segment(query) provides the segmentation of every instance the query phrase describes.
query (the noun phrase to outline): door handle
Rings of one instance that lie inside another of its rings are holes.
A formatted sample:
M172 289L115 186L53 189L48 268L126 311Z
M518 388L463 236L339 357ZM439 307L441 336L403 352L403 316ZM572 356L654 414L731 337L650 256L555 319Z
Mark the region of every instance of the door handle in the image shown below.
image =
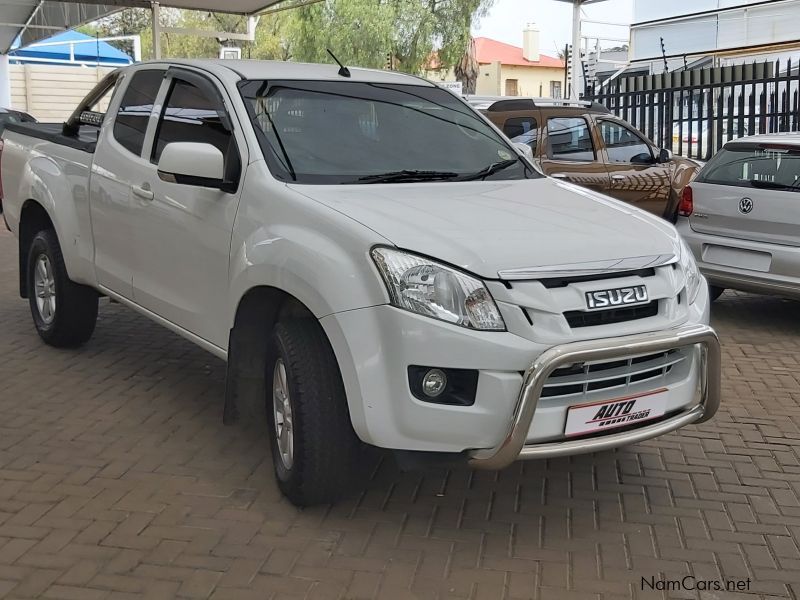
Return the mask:
M557 179L567 179L567 174L563 173L554 173L556 174L552 174L551 177Z
M149 184L146 183L141 186L136 185L132 185L131 188L134 195L144 200L151 201L154 199L154 193L150 188Z
M611 176L611 179L619 181L627 179L625 175L616 174Z

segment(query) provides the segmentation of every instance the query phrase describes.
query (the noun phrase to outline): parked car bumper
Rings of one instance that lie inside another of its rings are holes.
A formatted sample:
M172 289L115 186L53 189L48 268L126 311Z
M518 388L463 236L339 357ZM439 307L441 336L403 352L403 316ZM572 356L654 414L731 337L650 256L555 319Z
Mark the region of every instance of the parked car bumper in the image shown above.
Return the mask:
M690 247L695 257L699 268L711 285L763 294L770 294L800 299L800 247L767 243L701 233L692 230L686 218L680 218L676 226ZM768 256L768 270L747 269L741 266L741 261L731 261L739 264L720 264L711 258L708 250L713 247L743 251Z
M342 372L354 427L362 441L381 447L404 450L463 453L473 466L499 469L519 458L534 458L595 451L641 441L692 422L711 418L719 403L719 347L712 329L708 328L707 292L702 290L692 322L676 329L546 346L507 332L479 332L439 322L388 306L379 306L329 315L321 320L334 348ZM555 397L540 397L554 370L568 365L625 359L681 350L683 359L661 379L636 382L626 386ZM598 437L570 437L564 434L568 409L573 406L645 394L658 389L668 389L664 416L623 430L611 430ZM444 405L420 400L411 393L408 372L410 364L445 369L474 369L479 373L475 402L468 406Z

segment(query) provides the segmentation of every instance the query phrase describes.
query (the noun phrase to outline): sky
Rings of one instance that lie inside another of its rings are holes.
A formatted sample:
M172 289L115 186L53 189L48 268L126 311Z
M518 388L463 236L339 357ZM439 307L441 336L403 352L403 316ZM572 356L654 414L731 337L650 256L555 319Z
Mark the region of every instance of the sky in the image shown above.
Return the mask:
M526 23L535 22L540 31L540 51L551 56L557 56L557 48L563 49L565 45L571 41L572 7L571 3L554 0L496 0L488 14L473 29L473 35L487 37L522 47L522 30ZM633 0L608 0L583 7L583 18L616 23L628 24L632 21L633 7ZM583 34L587 35L628 39L628 28L584 23ZM618 46L623 42L601 42L603 47Z

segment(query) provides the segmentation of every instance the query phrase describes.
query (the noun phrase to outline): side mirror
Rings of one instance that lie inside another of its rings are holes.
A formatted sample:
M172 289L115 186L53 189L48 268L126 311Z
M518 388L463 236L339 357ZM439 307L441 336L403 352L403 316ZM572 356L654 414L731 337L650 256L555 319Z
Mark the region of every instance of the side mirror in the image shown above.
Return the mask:
M166 145L162 151L157 167L159 178L165 181L180 184L222 189L225 185L224 176L224 158L222 152L212 144L191 142L174 142Z
M528 144L519 142L513 142L513 146L527 159L531 162L533 162L534 158L532 149Z
M648 152L643 152L633 156L630 160L631 164L644 165L652 165L655 161L652 155Z
M673 152L667 149L661 149L658 156L658 163L665 163L673 161Z

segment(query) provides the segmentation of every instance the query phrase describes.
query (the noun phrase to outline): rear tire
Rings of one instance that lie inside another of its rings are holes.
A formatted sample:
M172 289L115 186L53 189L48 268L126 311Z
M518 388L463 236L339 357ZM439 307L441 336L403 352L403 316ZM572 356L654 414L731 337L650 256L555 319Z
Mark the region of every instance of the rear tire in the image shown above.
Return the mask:
M44 342L55 347L76 347L88 341L94 331L98 309L98 293L93 289L73 282L69 279L58 240L54 230L42 230L35 235L29 248L27 267L27 293L34 324L39 335Z
M725 292L725 288L720 287L712 285L709 285L709 293L711 302L715 301Z
M297 507L334 502L347 490L357 468L359 442L351 424L344 387L336 359L324 333L314 318L286 320L278 323L273 331L266 362L266 404L273 463L278 485L285 496Z

